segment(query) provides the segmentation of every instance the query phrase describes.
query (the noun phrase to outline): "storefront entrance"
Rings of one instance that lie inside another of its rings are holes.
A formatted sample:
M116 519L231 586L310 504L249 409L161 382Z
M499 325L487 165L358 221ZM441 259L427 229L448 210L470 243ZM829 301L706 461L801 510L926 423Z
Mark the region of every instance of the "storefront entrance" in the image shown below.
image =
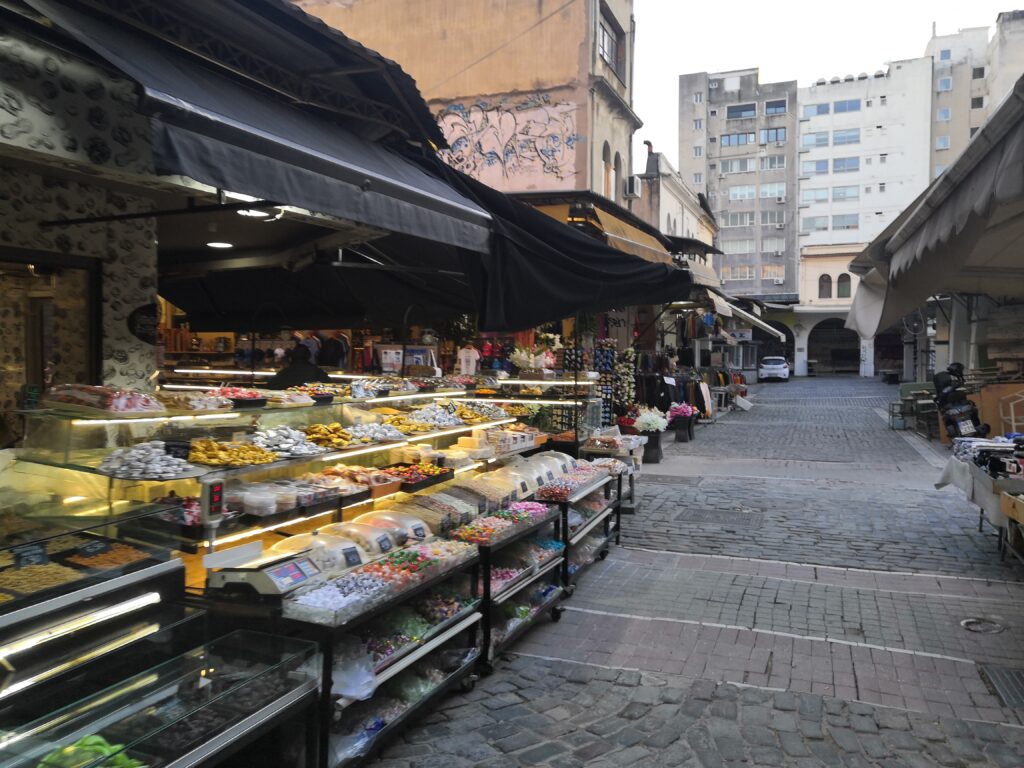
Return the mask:
M831 318L820 321L811 331L808 338L808 359L816 361L815 369L818 374L841 373L859 373L860 365L860 338L855 332L845 328L843 319Z

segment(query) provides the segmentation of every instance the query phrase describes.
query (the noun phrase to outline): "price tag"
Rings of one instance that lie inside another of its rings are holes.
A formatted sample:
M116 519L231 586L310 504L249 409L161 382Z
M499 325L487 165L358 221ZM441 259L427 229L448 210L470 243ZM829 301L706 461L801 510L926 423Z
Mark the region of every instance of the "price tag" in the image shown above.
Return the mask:
M568 474L569 470L567 465L564 463L561 464L562 473L564 474Z
M675 386L676 384L676 380L674 377L664 376L664 382L669 385L671 386Z
M529 492L529 487L526 481L525 480L521 480L520 484L520 488L521 492L525 494Z
M354 547L347 547L342 550L342 553L347 566L356 566L361 564L361 559L357 549Z
M537 475L536 480L538 487L544 485L544 482L543 477Z
M111 547L109 542L99 539L93 539L83 543L77 547L78 553L85 557L92 557L109 551Z
M382 535L377 538L377 542L381 552L387 552L392 548L392 544L389 537L385 535Z
M47 551L44 543L38 542L37 543L29 544L16 547L11 550L14 556L14 562L15 568L19 569L32 565L46 565L49 561Z
M468 524L471 520L471 512L465 511L460 514L460 524Z
M412 529L414 536L421 539L426 538L426 534L425 530L422 526L418 525L413 525Z
M554 479L554 475L552 471L547 469L547 473L546 473L548 481L553 481Z
M518 501L518 491L513 490L506 501L504 501L501 505L502 508L507 507L509 501L514 502Z

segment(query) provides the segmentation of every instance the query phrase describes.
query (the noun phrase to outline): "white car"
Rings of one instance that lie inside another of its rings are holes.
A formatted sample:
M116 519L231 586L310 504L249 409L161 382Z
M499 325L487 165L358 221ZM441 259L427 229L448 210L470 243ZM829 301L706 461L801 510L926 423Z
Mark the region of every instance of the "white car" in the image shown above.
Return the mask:
M761 359L758 369L757 378L758 382L773 379L781 381L789 381L790 375L790 369L787 360L782 357L768 356Z

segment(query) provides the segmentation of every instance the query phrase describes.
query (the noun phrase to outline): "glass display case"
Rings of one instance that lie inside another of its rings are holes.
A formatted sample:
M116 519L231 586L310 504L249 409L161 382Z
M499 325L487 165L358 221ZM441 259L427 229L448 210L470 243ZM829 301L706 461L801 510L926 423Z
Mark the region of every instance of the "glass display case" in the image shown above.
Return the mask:
M314 643L238 630L122 680L109 687L30 722L0 732L0 768L88 768L92 766L118 766L122 768L211 764L243 735L249 740L281 723L289 713L316 701L321 661ZM298 760L286 764L301 765Z

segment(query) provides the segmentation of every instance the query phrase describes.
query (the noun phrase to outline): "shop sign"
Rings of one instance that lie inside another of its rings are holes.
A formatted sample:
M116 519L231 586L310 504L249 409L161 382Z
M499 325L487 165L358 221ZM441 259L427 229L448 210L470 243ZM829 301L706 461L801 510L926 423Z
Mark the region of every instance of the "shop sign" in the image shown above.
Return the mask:
M753 339L752 328L736 328L729 331L730 335L738 342L751 342Z
M130 313L126 321L130 333L136 338L150 345L156 345L159 316L159 309L157 303L151 303L137 308Z

